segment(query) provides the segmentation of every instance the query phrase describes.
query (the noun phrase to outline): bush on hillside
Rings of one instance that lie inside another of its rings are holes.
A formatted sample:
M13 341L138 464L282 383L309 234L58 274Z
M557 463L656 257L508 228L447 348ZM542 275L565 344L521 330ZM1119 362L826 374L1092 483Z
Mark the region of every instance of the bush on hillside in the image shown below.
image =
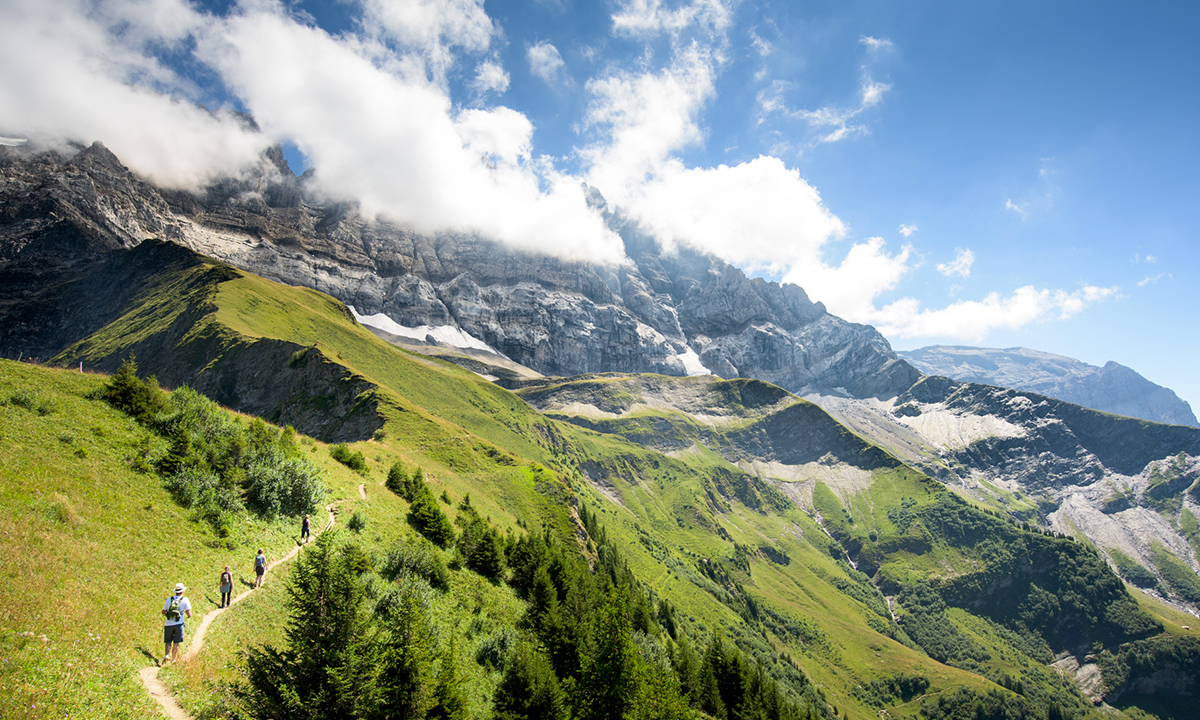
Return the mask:
M339 443L330 447L330 451L331 457L362 476L368 475L368 469L364 455L361 451L352 451L344 444Z
M125 360L103 389L103 397L111 404L145 425L166 407L166 395L159 387L155 377L151 376L143 380L138 377L136 361L131 357Z
M386 580L393 581L408 575L414 575L425 579L433 588L444 591L449 588L449 574L441 555L431 542L422 538L415 542L404 543L389 552L380 573Z
M208 520L222 537L228 534L231 517L249 508L266 517L293 516L313 512L325 493L319 469L300 451L293 428L278 429L257 418L247 423L219 407L215 402L189 387L180 388L169 395L158 389L152 378L144 381L137 379L136 364L130 359L105 387L103 397L170 442L168 453L152 460L147 442L140 462L147 470L155 466L164 477L164 485L180 505L197 510L195 518Z

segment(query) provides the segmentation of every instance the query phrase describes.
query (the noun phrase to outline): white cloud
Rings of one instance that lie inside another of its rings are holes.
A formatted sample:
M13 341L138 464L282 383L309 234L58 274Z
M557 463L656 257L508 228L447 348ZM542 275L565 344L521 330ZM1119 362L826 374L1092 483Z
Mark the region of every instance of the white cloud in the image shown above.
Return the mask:
M1140 264L1144 263L1149 264L1157 264L1157 257L1154 255L1143 255L1139 253L1135 253L1133 260L1133 264Z
M861 36L858 41L872 51L877 51L894 47L892 41L887 39L882 39L869 36Z
M666 162L671 153L700 142L704 136L695 117L705 102L714 95L713 57L695 44L680 52L671 65L658 72L629 73L617 71L589 82L586 87L593 97L586 116L587 127L604 132L603 141L582 150L582 154L591 164L587 182L597 187L610 199L622 204L636 196L637 190L655 170Z
M936 268L938 272L948 277L953 276L959 276L965 278L969 277L971 268L974 261L974 255L972 251L968 249L957 249L955 259L948 263L939 263Z
M556 84L565 64L557 48L552 44L546 41L542 41L530 47L525 50L531 73L535 76L550 84Z
M477 97L482 97L489 93L502 94L506 92L510 84L510 77L500 64L490 60L479 63L476 68L476 75L470 86Z
M1028 211L1025 205L1016 203L1010 198L1005 201L1005 209L1015 212L1024 220L1028 215Z
M901 224L898 229L898 231L901 235L905 237L909 237L918 231L917 226L913 225L905 224Z
M876 305L880 296L897 288L906 274L912 269L913 247L906 245L897 254L889 254L881 237L853 245L840 265L832 266L822 260L796 263L783 279L802 286L813 300L823 302L829 312L850 321L871 324L890 338L931 338L968 342L981 342L991 331L1002 328L1016 329L1037 322L1068 319L1096 303L1118 297L1118 288L1086 285L1075 291L1040 289L1029 286L1018 288L1007 296L992 292L980 300L962 300L941 308L926 308L915 298L903 297L881 306ZM954 263L938 266L943 275L946 269L970 269L970 251L960 251Z
M797 170L788 168L778 158L761 156L755 160L730 167L722 165L715 168L687 168L677 160L665 162L628 206L630 211L663 242L668 252L676 242L704 249L742 267L780 272L797 262L816 263L822 245L846 232L842 222L825 207L817 191L802 178Z
M1140 287L1143 287L1149 284L1156 284L1157 282L1165 277L1169 279L1173 277L1171 273L1160 273L1153 276L1147 276L1136 284Z
M464 111L457 117L456 128L468 150L491 160L515 165L521 161L529 159L531 151L532 124L525 115L508 108L501 107L490 111L474 109Z
M612 16L614 32L619 35L646 38L666 33L677 37L686 30L698 31L713 36L725 33L732 21L732 6L721 0L692 0L683 2L673 9L667 8L662 0L620 0L617 11Z
M866 322L865 318L875 315L874 301L880 295L895 288L909 269L908 261L914 251L910 245L904 245L899 253L890 256L885 249L886 242L881 238L874 237L852 246L839 266L835 267L829 265L819 258L796 262L783 280L803 287L813 300L823 302L831 313L856 322Z
M863 83L861 91L861 107L864 109L875 105L882 101L883 94L893 87L889 84L879 83L874 81L868 77Z
M919 301L912 298L903 298L867 314L858 321L872 323L886 336L898 338L946 338L969 342L981 342L991 331L1002 328L1013 329L1056 318L1064 321L1093 304L1117 296L1118 288L1087 286L1073 292L1043 289L1025 285L1004 298L998 293L991 293L982 300L960 301L940 309L923 309Z
M233 172L254 162L266 140L225 111L209 112L197 107L194 88L157 61L151 47L171 47L204 23L204 18L184 3L171 0L145 0L132 4L78 0L7 0L0 8L0 133L27 138L35 145L62 146L69 142L103 141L124 162L160 184L172 187L193 187L224 172Z
M397 43L403 49L416 51L427 64L424 68L431 78L440 83L445 81L446 72L456 63L455 49L461 49L470 52L482 52L488 49L497 29L485 11L483 0L406 0L400 3L389 0L359 0L364 12L362 23L365 34Z
M753 29L749 33L752 46L760 57L764 58L770 55L774 52L774 48L773 44L759 35Z
M472 230L522 248L565 256L612 262L624 257L620 240L604 227L597 213L588 208L578 180L559 175L546 160L530 157L532 125L520 114L506 108L466 111L455 117L450 99L439 85L410 74L389 72L391 64L380 65L369 50L293 21L279 13L259 11L233 16L204 38L201 49L271 137L290 138L315 167L314 182L331 197L358 199L367 215L382 214L426 233L449 229Z
M865 74L860 88L858 106L851 108L827 106L812 110L802 109L790 110L783 98L784 93L792 87L790 83L777 80L757 94L757 99L763 116L775 113L804 122L817 133L817 143L834 143L854 136L870 134L869 127L858 119L866 110L881 103L886 92L893 87L889 84L877 82Z

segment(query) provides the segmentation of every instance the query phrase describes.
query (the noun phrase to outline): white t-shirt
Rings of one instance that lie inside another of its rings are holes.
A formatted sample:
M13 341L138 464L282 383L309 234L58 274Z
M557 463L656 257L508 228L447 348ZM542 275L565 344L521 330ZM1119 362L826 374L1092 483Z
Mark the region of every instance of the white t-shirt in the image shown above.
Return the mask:
M190 602L186 597L180 599L177 609L179 617L175 620L166 619L164 624L167 626L184 624L185 618L185 613L191 609ZM168 598L164 603L163 610L168 612L174 596Z

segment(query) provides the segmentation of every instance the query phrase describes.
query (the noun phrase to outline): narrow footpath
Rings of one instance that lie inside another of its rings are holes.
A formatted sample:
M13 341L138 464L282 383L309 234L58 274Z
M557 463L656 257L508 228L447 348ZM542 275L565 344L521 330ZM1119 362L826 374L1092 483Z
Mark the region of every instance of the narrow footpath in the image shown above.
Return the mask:
M191 716L178 705L170 691L158 678L160 666L156 664L141 669L138 674L144 686L149 693L161 706L165 715L173 720L193 720ZM232 598L229 608L215 608L205 614L194 634L188 648L180 657L179 663L187 662L196 656L203 647L207 633L213 621L224 612L251 595L255 590L251 587ZM333 527L336 520L335 508L343 501L339 501L325 506L330 518L326 526L313 535L314 538ZM277 566L294 558L304 546L298 545L285 555L268 564L267 573ZM358 489L361 498L366 500L365 487L361 484Z

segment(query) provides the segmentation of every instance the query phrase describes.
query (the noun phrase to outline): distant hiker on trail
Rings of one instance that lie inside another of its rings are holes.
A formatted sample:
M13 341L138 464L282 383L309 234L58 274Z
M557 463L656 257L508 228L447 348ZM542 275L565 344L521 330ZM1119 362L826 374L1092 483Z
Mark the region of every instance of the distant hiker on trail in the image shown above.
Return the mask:
M185 618L191 618L191 608L190 601L184 595L186 588L182 583L177 583L174 590L174 594L166 600L161 612L165 618L164 631L164 654L163 665L170 660L177 660L180 646L184 640Z
M301 532L301 539L302 543L306 543L309 541L310 533L310 524L309 517L307 514L303 516Z
M254 562L256 577L255 587L257 588L261 587L266 569L266 558L263 549L259 548Z
M230 606L231 602L230 600L232 588L232 575L230 570L230 566L226 566L220 576L219 588L221 595L221 603L220 607L224 608Z

